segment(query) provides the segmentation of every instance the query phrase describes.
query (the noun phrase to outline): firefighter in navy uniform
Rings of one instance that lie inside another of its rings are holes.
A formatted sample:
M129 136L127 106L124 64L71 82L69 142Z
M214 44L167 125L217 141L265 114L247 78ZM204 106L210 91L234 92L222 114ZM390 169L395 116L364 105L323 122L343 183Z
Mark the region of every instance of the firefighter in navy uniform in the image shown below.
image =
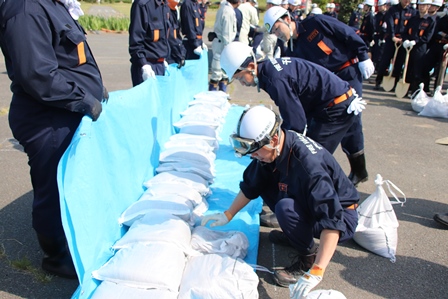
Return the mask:
M423 73L424 79L424 90L429 93L430 89L430 73L434 68L434 72L435 78L434 85L436 85L439 71L438 71L440 63L442 59L444 51L443 46L448 43L448 15L446 14L441 17L437 17L437 12L439 8L443 5L443 1L439 0L434 0L430 8L429 13L436 21L436 26L431 40L428 45L428 50L424 58L424 69ZM434 86L434 90L435 88L438 86Z
M364 108L365 102L357 96L349 84L328 70L314 63L298 58L283 57L278 59L269 59L257 61L251 47L239 42L233 42L224 48L221 57L221 66L230 78L240 81L243 85L256 87L265 90L278 107L283 119L283 128L303 132L309 123L307 135L318 142L330 152L333 153L352 124L355 118L355 114L359 114Z
M402 40L401 36L404 32L404 30L410 18L416 14L416 10L410 6L410 0L400 0L399 3L390 7L385 16L386 28L385 41L383 55L380 63L377 68L377 75L374 89L379 90L382 81L390 64L390 62L394 55L395 51L395 44L401 44ZM398 52L393 69L393 75L398 83L399 78L400 78L405 58L405 53L403 50Z
M322 280L324 272L329 263L339 243L349 240L353 237L358 222L357 207L360 196L335 159L327 150L310 138L293 131L284 130L279 127L280 119L278 115L264 106L255 106L243 112L235 132L230 138L237 155L250 155L253 159L243 173L243 179L240 183L240 191L229 208L225 212L204 216L201 225L219 226L227 224L237 213L253 199L260 197L276 214L282 231L272 230L268 237L273 243L291 246L297 251L298 259L289 266L274 271L274 279L279 286L290 287L292 298L303 298ZM320 238L319 246L315 243L314 238Z
M374 25L374 16L373 12L374 8L375 5L374 0L366 0L364 3L364 9L363 7L364 15L361 24L359 32L360 37L363 39L366 44L366 45L370 50L370 45L373 40L374 30L375 32Z
M352 27L356 32L359 30L361 19L362 21L362 13L364 6L363 4L358 4L357 9L352 12L348 23L348 26Z
M184 45L187 52L186 59L190 60L193 59L199 59L205 48L206 48L203 42L202 33L203 35L203 27L201 21L201 14L199 9L199 5L197 0L184 0L180 8L181 30L184 37Z
M40 246L45 254L42 263L42 268L51 274L76 280L77 276L67 245L61 219L60 202L57 181L57 169L59 161L69 144L84 115L90 116L93 121L97 120L102 110L101 100L107 99L107 93L103 87L101 74L86 40L86 33L75 19L82 14L78 2L71 0L47 0L43 1L27 0L0 1L0 44L5 60L7 72L11 82L12 99L9 111L9 123L13 135L23 147L28 156L33 193L32 225L37 235ZM72 17L67 9L71 9Z
M384 48L384 41L386 30L386 24L384 21L385 15L387 11L388 7L386 0L379 0L377 4L378 4L378 11L374 17L374 27L375 31L373 36L374 44L372 48L372 60L376 68L378 66L381 59Z
M427 51L427 46L433 35L435 27L435 20L427 14L429 8L432 3L432 0L419 0L417 4L418 10L418 14L410 19L402 36L403 38L403 48L407 48L412 47L409 57L408 67L405 81L410 83L409 90L412 94L419 88L419 84L424 81L424 77L423 73L425 66L422 62Z
M164 0L135 0L132 4L131 8L129 32L129 49L131 65L131 75L133 86L140 84L147 79L157 75L164 76L167 64L166 60L170 54L169 37L169 25L170 9Z
M349 83L356 91L358 95L362 97L362 81L369 78L374 71L374 66L368 55L368 47L352 28L334 18L323 15L317 15L305 18L302 22L293 22L285 9L273 7L266 12L264 19L265 26L280 39L288 43L288 49L285 56L298 57L319 64ZM341 144L343 150L347 155L351 168L349 176L355 186L368 179L364 151L364 135L363 137L361 115L358 114L352 128L348 131Z
M170 24L169 36L170 54L166 59L168 64L176 63L179 69L180 68L185 65L186 50L183 44L182 39L180 32L180 23L178 19L178 9L177 7L179 3L178 0L168 0L168 5L170 9L170 16L169 20Z

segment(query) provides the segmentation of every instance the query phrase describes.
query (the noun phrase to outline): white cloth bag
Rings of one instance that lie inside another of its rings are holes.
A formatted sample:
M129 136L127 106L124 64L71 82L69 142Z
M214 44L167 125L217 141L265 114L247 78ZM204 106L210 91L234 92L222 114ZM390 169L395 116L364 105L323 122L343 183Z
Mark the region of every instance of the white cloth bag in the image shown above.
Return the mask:
M381 256L389 258L391 262L395 262L396 258L395 256L396 252L398 237L397 229L399 225L392 204L399 204L403 205L407 200L403 192L391 182L382 178L378 173L375 180L376 190L368 198L361 203L357 210L359 219L357 228L354 235L354 241L366 249ZM396 201L391 202L382 185L386 184L390 193L392 194ZM404 200L400 201L391 189L391 186L403 195Z

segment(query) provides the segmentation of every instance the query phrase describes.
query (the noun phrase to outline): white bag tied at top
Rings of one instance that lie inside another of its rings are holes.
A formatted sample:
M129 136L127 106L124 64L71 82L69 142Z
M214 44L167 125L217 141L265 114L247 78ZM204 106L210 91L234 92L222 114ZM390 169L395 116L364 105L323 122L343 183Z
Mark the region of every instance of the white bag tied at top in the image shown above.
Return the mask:
M403 192L391 182L382 178L378 173L375 180L376 190L369 197L360 204L357 210L359 219L357 228L353 238L356 243L370 251L381 256L389 258L391 262L395 262L396 258L395 256L397 245L397 229L399 225L392 204L401 204L401 207L406 202L406 198ZM396 201L391 202L384 189L382 184L386 184L390 193L392 194ZM391 186L403 195L403 201L400 201L394 192L392 191Z
M418 113L420 113L424 108L427 104L429 102L430 98L424 90L424 83L420 83L419 88L419 89L414 92L411 97L411 106L414 111Z

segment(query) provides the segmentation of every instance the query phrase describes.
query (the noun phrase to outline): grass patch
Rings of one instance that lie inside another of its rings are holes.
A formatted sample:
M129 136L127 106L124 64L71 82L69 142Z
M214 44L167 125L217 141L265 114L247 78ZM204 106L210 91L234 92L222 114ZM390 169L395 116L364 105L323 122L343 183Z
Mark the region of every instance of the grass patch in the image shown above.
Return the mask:
M44 271L33 266L31 262L27 257L23 257L23 258L16 260L10 261L10 263L12 267L17 269L28 273L32 275L34 279L40 282L44 283L48 283L52 281L53 276L46 273Z

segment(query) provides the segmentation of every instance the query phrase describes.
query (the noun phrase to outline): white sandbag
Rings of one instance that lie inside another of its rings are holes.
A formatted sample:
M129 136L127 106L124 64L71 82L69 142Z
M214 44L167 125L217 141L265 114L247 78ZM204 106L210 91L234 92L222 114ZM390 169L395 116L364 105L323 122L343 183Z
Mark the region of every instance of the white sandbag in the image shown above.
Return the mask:
M210 254L212 253L228 255L234 258L239 258L243 259L246 257L249 245L249 241L245 234L239 231L228 231L228 232L212 230L202 226L198 226L193 229L191 239L191 245L192 249L196 250L203 254Z
M198 175L193 173L180 172L176 171L168 171L157 174L152 178L142 184L147 188L156 188L155 186L162 183L173 183L178 184L178 183L186 185L197 191L197 192L203 196L210 195L210 190L208 182L205 179Z
M359 219L357 227L353 238L356 243L368 250L383 257L389 258L391 262L395 262L396 258L395 256L397 247L398 234L397 229L399 225L392 204L399 204L403 205L407 200L403 192L391 182L382 178L378 173L375 180L376 190L371 195L360 204L357 210ZM397 201L391 202L382 186L385 182L390 192ZM404 200L400 201L391 189L391 185L404 196Z
M252 267L240 259L235 259L231 257L214 254L207 254L207 255L192 257L188 260L183 276L179 292L179 299L215 299L219 298L246 299L255 299L259 297L257 288L259 281L258 277Z
M306 297L306 299L346 299L346 296L340 292L335 290L330 290L315 290L310 292Z
M155 169L156 173L166 172L167 171L171 171L188 172L193 173L199 175L206 180L209 184L213 183L215 177L215 173L214 168L206 168L202 165L198 163L178 162L170 162L166 163L162 163Z
M191 201L182 196L172 194L168 194L163 196L157 197L159 199L151 200L139 200L130 205L120 216L118 220L119 224L130 226L137 220L141 218L145 215L149 213L158 213L156 212L167 213L180 217L182 220L187 221L190 225L194 224L194 220L192 217L192 211L194 208Z
M143 193L139 200L153 200L153 197L176 195L181 196L191 201L192 206L190 205L188 206L192 209L203 201L203 198L199 192L192 187L182 183L166 181L167 182L158 182L156 183L150 182L146 184L148 189Z
M229 94L226 93L220 90L218 91L203 91L198 93L193 96L194 99L212 99L219 98L228 100Z
M185 110L180 113L181 116L185 116L200 113L208 113L214 116L218 119L220 119L224 120L225 114L223 110L216 106L211 104L207 104L203 103L205 104L198 104L191 106L190 106Z
M177 121L173 123L173 126L179 129L185 126L199 125L204 126L208 126L216 130L222 126L222 122L220 120L213 116L209 114L201 113L203 114L200 113L196 114L192 114L184 116L180 119Z
M428 102L429 102L430 98L426 93L424 90L424 83L420 83L419 88L411 97L411 106L414 111L418 113L421 112Z
M156 299L177 299L178 295L178 292L174 292L167 290L152 289L148 289L128 287L128 286L107 281L103 281L95 290L95 291L92 295L91 299Z
M180 128L178 133L181 134L189 134L194 135L207 136L216 140L221 140L219 136L218 135L218 131L214 128L210 126L204 125L190 125L188 126L184 126Z
M214 152L215 149L209 143L202 139L196 139L198 138L194 139L185 139L171 140L167 141L164 145L164 149L177 148L192 148L206 152L204 153Z
M159 156L159 160L161 163L170 162L191 162L198 163L202 165L207 168L214 167L214 162L217 156L212 152L204 152L198 149L188 148L170 148L161 152Z
M212 137L211 136L194 134L179 133L171 136L170 136L169 140L171 141L190 140L202 140L206 142L216 150L219 149L219 144L217 138L216 140L216 136Z
M92 272L92 277L98 280L113 282L131 287L144 288L152 288L172 291L173 293L178 291L186 261L183 251L176 246L171 244L165 243L142 244L137 243L115 253L115 255L99 269Z
M423 109L418 115L421 116L433 117L438 118L448 118L448 97L442 95L440 86L438 87L437 87L432 98L430 98L428 102Z
M114 249L120 249L131 246L136 243L140 243L145 244L159 242L171 243L177 246L185 252L191 252L191 227L184 221L176 216L158 211L157 213L148 213L144 216L133 223L127 232L111 247Z

